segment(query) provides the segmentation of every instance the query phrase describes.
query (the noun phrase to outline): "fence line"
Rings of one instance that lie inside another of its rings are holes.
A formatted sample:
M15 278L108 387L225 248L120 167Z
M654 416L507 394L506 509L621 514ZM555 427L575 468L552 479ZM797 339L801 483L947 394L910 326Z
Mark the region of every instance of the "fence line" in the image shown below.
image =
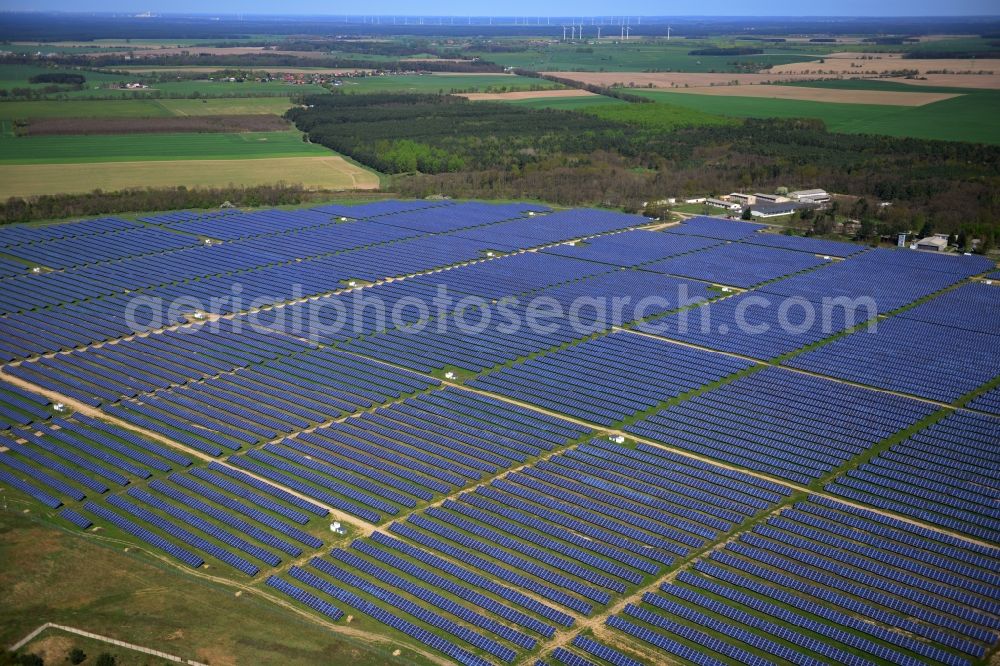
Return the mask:
M125 642L120 640L86 631L81 629L52 623L44 623L8 649L12 651L17 651L47 629L55 629L86 637L128 649L159 657L166 660L195 666L209 666L200 662L186 659L150 648Z

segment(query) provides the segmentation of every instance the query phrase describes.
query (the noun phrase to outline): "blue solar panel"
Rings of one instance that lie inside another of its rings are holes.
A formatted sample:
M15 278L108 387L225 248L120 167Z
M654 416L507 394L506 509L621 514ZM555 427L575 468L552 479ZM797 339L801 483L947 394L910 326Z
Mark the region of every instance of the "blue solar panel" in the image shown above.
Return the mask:
M681 346L626 332L618 332L547 355L535 358L469 382L470 386L495 392L607 426L748 367L749 363L731 357Z
M709 391L627 426L626 431L700 454L802 483L809 483L893 434L912 425L936 410L926 403L771 367Z
M698 216L685 220L679 224L665 228L664 233L699 236L716 239L733 241L754 237L760 230L765 229L766 225L747 222L728 220L722 220L710 217Z
M963 411L959 411L900 442L862 466L836 478L827 487L828 491L882 508L991 541L1000 541L1000 514L996 507L996 499L1000 494L1000 484L995 473L995 462L1000 454L1000 419Z
M996 332L984 333L898 316L879 322L875 330L861 330L786 361L787 365L880 388L945 402L952 402L1000 375L1000 336Z

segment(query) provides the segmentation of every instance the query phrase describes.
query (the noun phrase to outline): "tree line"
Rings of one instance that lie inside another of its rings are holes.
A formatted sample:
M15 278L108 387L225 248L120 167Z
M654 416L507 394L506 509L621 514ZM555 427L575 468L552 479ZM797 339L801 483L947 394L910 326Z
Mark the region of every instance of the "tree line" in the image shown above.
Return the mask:
M279 183L272 185L214 188L188 188L184 187L131 189L113 192L96 191L80 194L46 195L26 198L12 197L0 203L0 224L38 220L113 214L138 211L173 210L187 208L215 208L227 202L238 207L275 206L319 201L330 198L330 192L307 190L298 185Z

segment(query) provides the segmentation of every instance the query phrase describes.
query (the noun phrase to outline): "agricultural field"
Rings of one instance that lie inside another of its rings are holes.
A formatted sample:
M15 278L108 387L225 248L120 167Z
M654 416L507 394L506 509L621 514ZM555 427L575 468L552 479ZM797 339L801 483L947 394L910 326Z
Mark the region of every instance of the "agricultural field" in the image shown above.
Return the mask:
M724 115L708 113L663 101L651 104L601 105L590 107L579 107L581 111L592 114L604 119L640 125L668 132L684 127L707 126L722 126L735 124L734 120Z
M178 95L205 95L199 98L153 98L145 91L83 90L73 99L10 101L0 102L0 197L27 197L45 194L80 193L152 187L214 187L271 185L280 182L312 189L367 189L379 187L379 176L319 146L310 144L280 116L293 105L289 95L324 90L318 86L204 81L185 81L162 84ZM49 67L1 66L0 71L12 88L25 83L32 74L53 72ZM89 81L121 80L121 75L86 72ZM124 94L121 99L88 99L90 93Z
M463 74L439 73L438 74L374 76L368 77L345 79L340 89L348 93L375 93L388 92L411 93L488 92L503 92L562 88L560 84L533 78L500 74Z
M209 159L234 159L264 157L284 157L329 155L329 151L321 147L303 142L300 133L293 130L280 131L227 133L187 133L87 135L20 137L4 134L0 141L3 148L0 164L88 163L147 160Z
M510 101L509 103L532 108L546 108L564 110L577 110L589 108L596 106L619 106L629 104L617 98L605 96L590 96L588 97L550 98L533 98Z
M63 623L197 660L306 663L330 652L359 663L574 663L594 657L612 664L658 664L672 659L979 664L995 658L1000 621L995 612L998 535L988 501L952 497L999 432L1000 353L994 344L998 287L981 279L998 268L986 257L926 253L770 233L766 225L701 217L651 230L649 218L600 209L555 210L538 203L457 202L437 199L323 205L311 209L188 211L2 229L4 365L0 369L0 487L15 512L4 513L0 553L25 565L0 581L21 612L2 631L12 641L45 621ZM508 307L507 316L522 317L536 295L562 307L545 330L508 331L500 320L475 330L440 325L467 312L457 303L444 307L438 326L414 329L412 316L380 323L346 306L358 291L402 314L399 304L437 293L436 288ZM832 291L875 299L883 318L876 333L853 329L844 317L778 331L773 308L750 308L752 329L720 329L743 299L794 296L808 303ZM638 298L681 289L697 306L687 311L670 302L575 322L567 314L577 299ZM112 313L137 292L184 303L136 337ZM947 341L958 353L933 358L933 368L888 359L871 373L871 355ZM52 630L29 645L54 656L74 645L72 636ZM674 323L711 311L713 326L687 330ZM937 459L935 479L911 473L929 451ZM191 317L210 298L215 323ZM239 282L245 302L222 298ZM345 328L330 325L338 310L351 318ZM288 335L291 322L310 323Z
M850 104L752 97L708 95L679 90L675 92L636 90L637 94L674 105L714 114L740 118L816 118L823 120L830 131L860 134L881 134L890 136L976 142L996 145L1000 142L1000 133L995 124L985 121L1000 102L1000 91L961 92L953 98L920 106L901 106ZM854 82L831 82L832 90L844 90L846 85ZM885 88L870 88L862 81L860 90L879 90Z
M280 115L293 105L289 98L273 97L245 98L199 99L90 100L81 100L62 102L38 101L13 101L0 104L0 119L7 121L40 118L149 118L179 116L218 115L229 115L244 114L248 115L269 114Z
M635 72L640 71L723 72L744 71L750 63L763 67L816 60L827 51L821 47L803 47L787 48L783 45L765 46L765 54L741 56L718 56L690 55L689 51L711 47L726 47L734 45L723 40L704 41L679 39L672 43L662 40L627 43L619 39L616 26L604 26L600 42L596 41L596 27L584 26L585 43L555 43L523 52L481 53L473 52L469 54L493 61L506 66L545 71Z
M60 191L67 193L85 193L97 189L108 191L120 189L155 187L221 188L236 183L246 186L267 185L279 182L312 190L359 190L378 189L380 182L379 174L360 167L340 156L330 156L324 152L294 157L278 157L260 156L249 159L215 159L211 158L97 162L86 163L0 164L0 197L23 197L44 195L52 192L51 182L59 182Z

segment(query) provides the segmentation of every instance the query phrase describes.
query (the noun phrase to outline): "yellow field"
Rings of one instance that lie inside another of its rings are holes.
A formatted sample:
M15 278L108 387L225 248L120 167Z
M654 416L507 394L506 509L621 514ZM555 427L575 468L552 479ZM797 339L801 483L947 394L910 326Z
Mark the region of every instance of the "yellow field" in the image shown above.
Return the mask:
M236 160L180 160L174 161L7 165L0 165L0 198L60 193L85 193L97 189L112 191L130 188L183 186L190 187L223 187L231 184L248 186L278 183L300 184L307 188L332 190L377 189L379 185L378 176L337 156L325 157L264 158Z

